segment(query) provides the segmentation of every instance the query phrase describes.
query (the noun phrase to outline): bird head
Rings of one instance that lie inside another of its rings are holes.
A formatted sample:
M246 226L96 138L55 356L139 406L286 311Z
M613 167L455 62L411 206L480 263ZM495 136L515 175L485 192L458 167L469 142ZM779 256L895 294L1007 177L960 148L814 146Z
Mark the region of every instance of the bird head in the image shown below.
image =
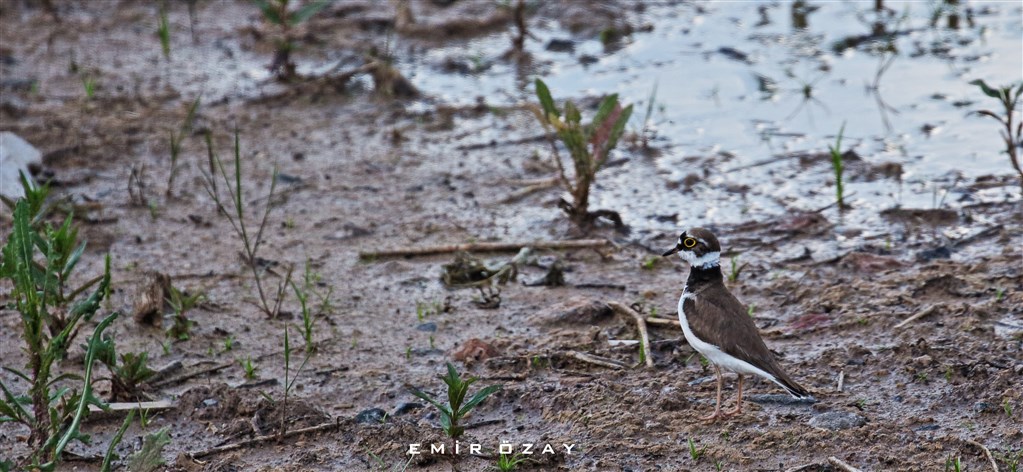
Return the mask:
M720 244L712 232L703 228L693 228L681 233L675 246L662 255L666 257L677 253L682 259L694 267L701 268L708 268L720 265Z

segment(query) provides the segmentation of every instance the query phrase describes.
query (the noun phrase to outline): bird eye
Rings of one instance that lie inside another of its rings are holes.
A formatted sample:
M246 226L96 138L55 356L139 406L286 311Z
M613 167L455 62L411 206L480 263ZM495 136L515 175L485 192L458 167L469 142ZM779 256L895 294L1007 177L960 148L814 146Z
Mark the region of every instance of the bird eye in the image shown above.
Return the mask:
M691 248L695 246L697 242L694 238L687 238L683 241L683 245L687 248Z

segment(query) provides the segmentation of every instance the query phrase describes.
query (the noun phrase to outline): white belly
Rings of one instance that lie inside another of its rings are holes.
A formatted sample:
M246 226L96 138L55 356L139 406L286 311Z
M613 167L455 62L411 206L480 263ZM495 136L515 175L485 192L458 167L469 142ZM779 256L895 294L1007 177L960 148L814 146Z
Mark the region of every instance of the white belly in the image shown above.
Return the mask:
M684 290L678 304L678 312L679 320L687 342L699 353L705 357L709 362L727 370L741 374L757 375L774 382L778 383L774 376L744 361L726 354L719 347L697 338L691 329L684 312L684 300L689 299L695 300L695 295Z

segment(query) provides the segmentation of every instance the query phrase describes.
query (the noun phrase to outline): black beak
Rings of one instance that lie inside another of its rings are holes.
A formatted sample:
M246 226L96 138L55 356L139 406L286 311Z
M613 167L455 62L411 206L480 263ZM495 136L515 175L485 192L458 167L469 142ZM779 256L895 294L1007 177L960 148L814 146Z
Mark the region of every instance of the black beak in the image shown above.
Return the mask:
M680 247L676 245L676 246L671 249L663 254L662 256L665 257L670 256L679 252L680 248Z

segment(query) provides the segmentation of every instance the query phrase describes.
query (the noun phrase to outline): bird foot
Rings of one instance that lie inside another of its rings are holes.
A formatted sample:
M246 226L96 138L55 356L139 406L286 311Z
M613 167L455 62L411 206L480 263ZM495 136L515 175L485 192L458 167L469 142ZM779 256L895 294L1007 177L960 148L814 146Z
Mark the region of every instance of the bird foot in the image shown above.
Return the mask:
M719 409L715 409L715 411L711 414L698 419L703 422L708 424L716 422L719 418L726 418L728 415L723 412Z
M734 416L743 414L742 413L742 407L741 405L737 405L733 408L722 412L722 416L729 417Z

